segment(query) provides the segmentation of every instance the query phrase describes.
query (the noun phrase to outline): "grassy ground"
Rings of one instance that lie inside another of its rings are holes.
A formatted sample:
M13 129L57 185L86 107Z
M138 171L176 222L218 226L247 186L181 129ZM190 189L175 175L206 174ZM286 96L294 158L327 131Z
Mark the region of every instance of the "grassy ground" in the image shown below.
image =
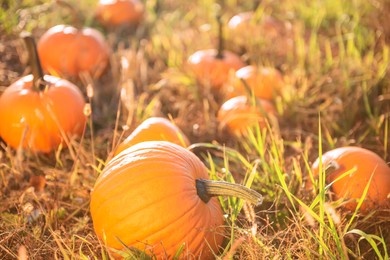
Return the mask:
M281 71L287 84L282 94L274 99L278 112L277 121L272 126L272 131L256 129L245 137L233 138L218 130L216 113L223 100L209 91L207 87L196 81L185 65L186 58L196 50L216 47L217 31L215 16L217 5L212 0L180 1L147 1L147 18L136 31L121 35L103 29L92 19L94 1L68 1L83 12L85 25L93 26L104 32L113 50L110 68L101 79L96 79L89 85L83 81L75 81L85 93L88 86L93 87L92 112L85 135L69 149L64 149L45 155L14 151L2 143L0 153L0 259L11 259L27 255L31 259L107 259L106 251L94 234L89 209L89 194L112 149L144 119L153 115L172 117L194 145L194 152L203 159L211 174L225 180L245 183L265 196L264 205L254 208L247 205L240 211L242 204L238 201L220 199L228 216L229 236L219 258L231 259L388 259L390 247L390 211L366 216L345 212L320 192L308 192L302 187L310 172L310 166L320 153L343 145L356 145L371 149L389 163L390 70L389 65L390 30L387 24L390 19L390 3L385 0L372 1L354 0L295 1L291 0L263 1L256 7L251 1L227 0L220 3L224 22L239 12L256 9L259 15L270 15L281 23L277 36L245 34L227 35L227 48L240 54L247 63L274 66ZM72 12L52 1L25 0L2 2L0 12L0 93L17 78L28 73L23 46L17 35L23 30L31 31L37 38L48 28L59 23L72 23ZM46 188L38 192L31 187L29 180L36 175L45 176Z

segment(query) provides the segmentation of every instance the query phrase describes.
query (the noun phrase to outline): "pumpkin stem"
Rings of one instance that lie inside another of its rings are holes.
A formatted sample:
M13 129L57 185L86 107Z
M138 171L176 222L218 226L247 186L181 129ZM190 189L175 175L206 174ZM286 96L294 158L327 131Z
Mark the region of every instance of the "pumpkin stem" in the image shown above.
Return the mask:
M218 32L218 46L216 58L219 59L223 59L224 57L223 53L224 47L224 41L223 30L223 26L221 14L217 14Z
M262 204L263 200L263 196L254 190L242 185L238 184L220 181L200 179L196 179L196 185L197 193L201 200L206 203L214 196L232 196L240 198L246 200L251 203L258 205Z
M325 165L325 167L324 172L326 177L330 175L334 172L340 168L340 165L335 161L333 160L331 161Z
M43 91L46 87L46 85L44 79L44 75L43 71L38 54L35 40L29 32L22 32L19 36L23 39L27 49L29 58L29 61L31 68L33 76L33 89L37 91Z

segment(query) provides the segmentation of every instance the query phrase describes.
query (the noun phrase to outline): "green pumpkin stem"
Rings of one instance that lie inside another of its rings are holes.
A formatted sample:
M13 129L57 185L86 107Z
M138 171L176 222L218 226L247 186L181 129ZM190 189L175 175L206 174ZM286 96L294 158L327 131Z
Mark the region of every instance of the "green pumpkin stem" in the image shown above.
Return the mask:
M245 200L253 204L258 205L262 204L263 200L263 196L254 190L242 185L238 184L220 181L200 179L196 179L196 185L197 193L203 202L207 203L212 197L217 196L232 196L240 198Z
M29 57L29 61L31 68L33 76L33 89L37 91L41 91L45 90L46 86L45 82L44 81L44 75L37 50L36 43L34 39L30 33L26 32L22 32L20 36L23 39L27 49Z

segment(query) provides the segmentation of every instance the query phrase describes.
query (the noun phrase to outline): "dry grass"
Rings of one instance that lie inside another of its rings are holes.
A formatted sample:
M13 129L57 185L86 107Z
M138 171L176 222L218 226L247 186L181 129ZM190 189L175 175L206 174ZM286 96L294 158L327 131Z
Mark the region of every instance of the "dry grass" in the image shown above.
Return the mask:
M97 177L114 147L144 119L153 115L170 116L195 145L194 152L202 158L215 178L245 183L266 196L263 205L255 208L236 200L220 199L228 215L227 224L231 232L219 256L224 259L387 259L390 248L389 211L363 216L346 213L322 194L313 194L302 189L304 181L308 177L310 165L322 151L345 145L359 145L372 150L389 162L390 158L389 146L390 108L389 28L385 26L390 9L388 1L294 1L290 0L262 1L256 9L260 16L264 13L275 17L282 29L276 36L269 37L253 34L243 40L239 35L228 35L226 47L241 54L247 63L274 66L281 70L287 84L281 96L274 99L278 110L278 120L272 124L272 131L256 129L246 137L234 138L219 131L216 113L223 100L207 87L196 81L185 65L186 58L197 50L216 46L215 4L212 0L184 1L147 1L147 19L138 29L127 34L104 31L113 49L110 69L99 80L86 77L76 82L85 93L89 93L92 111L83 139L74 141L69 149L60 149L49 155L34 154L27 151L14 151L1 142L0 160L0 259L12 259L26 255L31 259L107 259L106 250L95 237L89 212L89 194ZM60 22L71 22L69 10L58 7L54 1L7 1L1 5L0 82L1 91L26 71L24 67L25 58L17 59L24 51L16 36L22 30L31 30L38 38L44 30ZM253 9L253 4L247 1L226 0L223 7L225 21L236 13ZM92 18L91 1L69 1L83 11L85 23L103 30ZM43 176L47 184L41 191L31 182L34 176Z

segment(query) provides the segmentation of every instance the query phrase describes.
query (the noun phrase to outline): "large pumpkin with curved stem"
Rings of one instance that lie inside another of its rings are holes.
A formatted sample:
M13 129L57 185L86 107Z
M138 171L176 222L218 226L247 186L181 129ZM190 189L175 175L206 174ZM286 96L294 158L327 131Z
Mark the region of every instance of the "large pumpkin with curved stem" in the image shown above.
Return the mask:
M95 14L96 19L103 25L107 27L133 26L138 25L143 18L145 11L144 4L139 0L100 0L96 9Z
M341 205L346 209L353 211L355 210L359 199L361 198L366 187L369 184L368 190L360 209L363 212L365 212L379 208L390 208L390 168L384 160L375 153L367 149L358 147L347 146L331 150L323 154L321 158L323 169L328 169L325 177L327 184L331 184L330 189L334 194L336 199L343 199L345 202ZM319 177L319 171L320 157L312 164L312 170L315 177Z
M34 43L32 37L24 37L30 53L30 59L32 62L33 75L28 75L20 79L7 88L2 95L0 99L0 135L7 144L16 149L20 147L29 148L34 151L47 153L57 148L61 144L66 146L71 137L79 135L83 132L87 117L83 114L85 102L82 94L78 87L66 80L56 77L47 75L43 76L38 57L34 51Z
M248 91L252 92L257 98L272 100L281 90L284 84L283 78L280 72L274 68L270 67L249 65L237 70L230 86L228 86L225 93L228 98L234 97L235 96L249 94Z
M185 255L209 259L213 254L218 252L223 240L223 214L217 198L213 198L207 203L203 202L197 194L195 179L208 179L207 170L200 160L193 153L178 145L163 141L152 141L137 144L127 149L111 160L97 180L91 195L91 212L94 228L97 235L108 246L117 249L123 249L121 241L126 245L156 255L159 259L163 257L171 258L183 244Z
M42 66L45 71L55 75L77 77L82 73L88 73L95 78L101 76L108 64L109 60L110 50L102 34L94 28L86 28L78 29L74 27L66 25L57 25L46 31L41 37L38 42L38 51Z
M243 134L249 129L247 128L254 127L257 123L261 128L266 126L266 122L268 118L276 115L276 110L274 106L270 101L263 99L254 99L255 103L253 105L251 99L246 96L238 96L230 99L223 103L218 111L217 117L219 125L219 129L222 130L226 128L229 132L239 135Z
M167 141L149 141L136 144L125 150L110 160L99 176L91 194L91 202L90 206L94 229L99 239L110 248L122 250L125 246L137 249L155 256L159 259L171 259L183 245L183 253L180 257L186 259L214 259L222 244L224 236L224 222L223 213L218 200L211 196L220 195L235 195L239 189L241 195L246 194L253 198L253 202L258 204L261 200L261 196L248 188L236 184L207 180L209 179L206 167L195 154L181 146Z
M185 147L189 146L190 144L189 140L181 130L181 129L174 124L169 120L165 118L161 117L152 117L143 121L117 148L115 152L115 155L119 153L129 147L135 144L145 141L159 141L157 140L165 141L169 141Z

